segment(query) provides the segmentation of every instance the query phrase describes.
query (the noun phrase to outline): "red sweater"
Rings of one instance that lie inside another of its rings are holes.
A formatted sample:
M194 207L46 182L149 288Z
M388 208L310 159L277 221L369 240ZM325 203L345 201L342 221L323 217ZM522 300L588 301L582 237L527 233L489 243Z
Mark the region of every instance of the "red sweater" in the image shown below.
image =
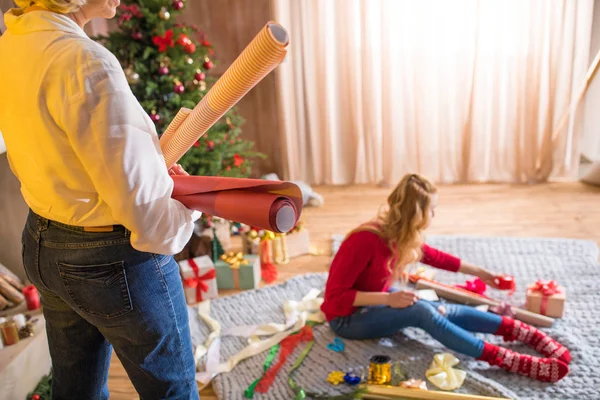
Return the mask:
M369 231L360 231L350 235L341 245L331 265L325 290L324 299L321 309L329 322L335 318L352 314L357 308L353 304L358 291L367 292L383 292L388 290L390 273L387 268L387 261L392 254L391 250L386 241L378 235ZM456 272L460 267L460 259L451 255L432 248L424 244L422 248L423 257L420 261L425 264L441 269Z

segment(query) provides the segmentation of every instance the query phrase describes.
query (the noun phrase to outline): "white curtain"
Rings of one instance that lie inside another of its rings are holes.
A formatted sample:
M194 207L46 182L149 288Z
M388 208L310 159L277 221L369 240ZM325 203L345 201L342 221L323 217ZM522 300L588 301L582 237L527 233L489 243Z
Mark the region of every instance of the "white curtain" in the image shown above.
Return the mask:
M393 185L406 172L419 172L439 182L538 182L553 177L575 177L577 172L581 113L573 113L565 128L553 134L560 116L570 107L585 76L588 64L593 5L593 0L273 0L275 19L289 30L291 42L287 61L277 69L279 102L283 129L286 178L302 180L315 184L342 184L380 182Z

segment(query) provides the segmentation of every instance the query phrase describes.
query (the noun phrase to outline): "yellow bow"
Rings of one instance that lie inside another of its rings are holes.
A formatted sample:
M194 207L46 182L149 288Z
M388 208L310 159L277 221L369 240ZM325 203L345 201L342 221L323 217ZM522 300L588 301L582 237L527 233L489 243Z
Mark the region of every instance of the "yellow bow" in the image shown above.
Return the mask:
M244 259L243 253L239 252L236 254L232 253L234 252L230 252L221 256L221 259L230 265L230 268L235 269L239 269L241 265L249 265L248 260Z
M426 372L427 379L435 386L443 390L454 390L460 388L462 385L466 376L466 372L458 369L452 368L459 363L459 360L450 353L441 353L435 355L429 368Z
M332 384L337 385L344 382L344 376L345 374L341 371L332 371L328 376L327 381Z

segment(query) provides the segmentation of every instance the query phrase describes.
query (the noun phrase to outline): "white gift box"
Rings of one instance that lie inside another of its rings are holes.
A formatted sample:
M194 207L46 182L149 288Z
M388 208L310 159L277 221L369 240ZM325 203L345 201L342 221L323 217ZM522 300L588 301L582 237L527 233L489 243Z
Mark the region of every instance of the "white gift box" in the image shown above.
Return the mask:
M179 261L180 274L183 282L186 301L189 305L194 305L202 301L209 299L213 299L218 297L218 293L215 268L214 264L209 256L202 256L187 260ZM195 272L194 263L197 267L197 273Z

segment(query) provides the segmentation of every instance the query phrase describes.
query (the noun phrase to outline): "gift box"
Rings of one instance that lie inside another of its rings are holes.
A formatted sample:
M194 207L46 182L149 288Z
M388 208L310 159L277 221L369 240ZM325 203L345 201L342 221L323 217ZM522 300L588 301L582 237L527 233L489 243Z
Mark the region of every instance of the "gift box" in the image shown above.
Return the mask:
M234 253L227 253L220 258L215 264L217 281L217 286L219 290L236 289L253 289L258 287L261 279L261 265L259 256L250 254L243 255L242 253L232 254Z
M310 254L310 237L308 229L301 229L301 230L289 233L282 237L285 242L285 248L289 259L296 257L303 255Z
M202 256L186 260L179 261L180 274L182 278L183 282L186 301L189 305L193 305L208 299L213 299L218 297L218 293L217 276L214 264L209 256Z
M560 286L554 281L546 281L538 280L537 282L528 286L526 294L526 298L525 309L529 311L555 318L560 318L563 316L564 308L564 304L566 297L566 292L564 287Z

